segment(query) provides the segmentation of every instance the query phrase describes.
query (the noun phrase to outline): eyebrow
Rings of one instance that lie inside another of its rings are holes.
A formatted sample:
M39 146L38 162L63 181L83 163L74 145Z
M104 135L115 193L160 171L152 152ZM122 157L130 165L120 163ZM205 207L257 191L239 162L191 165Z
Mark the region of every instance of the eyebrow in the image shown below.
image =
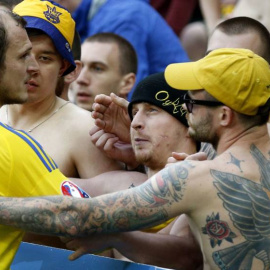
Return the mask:
M43 50L42 49L41 53L51 55L60 55L60 53L56 50L45 50L47 49Z
M97 64L107 66L107 64L106 63L101 61L95 61L97 60L88 62L90 64L95 64L96 65Z

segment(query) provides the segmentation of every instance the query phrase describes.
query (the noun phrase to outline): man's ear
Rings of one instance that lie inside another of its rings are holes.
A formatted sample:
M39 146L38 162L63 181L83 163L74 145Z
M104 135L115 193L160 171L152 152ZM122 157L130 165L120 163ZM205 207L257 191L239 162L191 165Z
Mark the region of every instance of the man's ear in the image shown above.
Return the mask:
M76 67L73 71L68 74L64 76L64 79L65 83L70 84L77 79L80 74L80 73L82 69L82 62L79 60L75 60Z
M234 118L234 113L232 109L226 106L222 106L220 109L219 113L219 117L220 125L223 126L229 126L232 122Z
M62 60L62 65L59 71L58 77L61 77L63 74L68 68L71 64L65 59Z
M136 76L135 73L129 73L125 75L124 75L120 83L119 92L119 96L123 98L127 99L127 96L129 92L130 92L134 85L136 80Z

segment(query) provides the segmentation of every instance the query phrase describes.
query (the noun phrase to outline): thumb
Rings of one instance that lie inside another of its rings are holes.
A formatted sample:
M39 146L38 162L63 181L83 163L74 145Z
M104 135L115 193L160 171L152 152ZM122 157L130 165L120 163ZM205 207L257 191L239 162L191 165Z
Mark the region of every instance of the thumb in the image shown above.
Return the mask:
M69 255L68 259L72 261L77 259L81 257L81 256L85 254L82 250L83 249L79 249L77 250L70 255Z
M114 103L124 109L127 109L129 102L125 99L120 97L113 93L110 94L112 95L110 95Z

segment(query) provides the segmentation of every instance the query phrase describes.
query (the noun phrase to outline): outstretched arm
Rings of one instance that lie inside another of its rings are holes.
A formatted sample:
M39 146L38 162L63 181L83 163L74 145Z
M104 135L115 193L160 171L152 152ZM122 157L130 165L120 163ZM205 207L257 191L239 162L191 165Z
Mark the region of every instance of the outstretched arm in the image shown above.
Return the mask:
M74 260L85 254L99 252L109 248L115 248L123 255L134 262L155 265L168 268L177 269L198 269L198 267L202 265L202 255L198 244L191 233L185 216L181 216L170 226L170 225L165 228L170 227L166 232L163 230L157 233L150 233L139 231L105 235L96 235L85 238L78 238L67 242L67 247L76 251L68 257L70 260Z
M127 190L101 196L91 199L78 199L65 196L30 198L0 198L0 223L2 224L20 228L24 230L44 234L51 234L61 236L82 236L97 233L107 233L142 229L151 227L183 213L191 211L189 200L189 196L184 196L188 190L187 180L189 177L189 168L194 168L185 161L168 167L162 170L140 186ZM190 191L195 188L191 184ZM198 195L197 200L201 199Z

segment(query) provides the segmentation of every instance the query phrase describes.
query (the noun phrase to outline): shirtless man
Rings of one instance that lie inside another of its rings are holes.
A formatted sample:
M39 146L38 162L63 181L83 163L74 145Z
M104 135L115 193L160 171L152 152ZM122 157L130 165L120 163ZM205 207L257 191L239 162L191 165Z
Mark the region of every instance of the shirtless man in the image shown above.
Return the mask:
M188 111L189 133L194 139L211 142L219 154L214 160L200 161L185 161L176 163L162 170L139 187L86 200L62 197L38 198L0 198L0 223L22 228L40 233L72 236L135 230L151 226L183 213L187 214L195 234L201 244L206 266L216 270L230 267L236 269L264 269L268 262L268 253L269 242L268 238L270 201L269 196L269 160L270 142L266 124L270 107L269 102L270 72L268 63L250 50L242 49L218 49L211 52L204 58L196 62L169 65L165 72L166 81L175 88L189 90L185 100L185 107ZM40 222L45 218L50 219L40 227Z
M145 165L148 178L164 168L172 151L184 152L188 154L194 154L200 147L187 134L188 129L185 113L182 107L184 91L181 95L167 84L164 78L164 73L158 73L147 77L139 83L134 91L130 102L128 106L129 115L131 120L131 129L130 127L131 140L137 163ZM107 236L87 239L78 238L67 243L68 249L75 249L80 248L78 252L69 259L75 259L81 255L87 253L99 252L105 249L114 247L113 253L113 257L119 259L130 259L136 262L157 265L163 267L177 269L181 268L190 269L195 269L202 264L202 260L201 253L195 240L191 233L186 219L184 215L178 219L169 221L150 229L145 232L139 231L132 233L120 234L116 234L111 237ZM119 178L114 181L111 171L107 176L105 183L101 183L97 178L98 187L79 185L91 194L91 190L99 188L99 194L121 190L122 184L126 184L123 189L129 188L130 182L126 178L123 182ZM136 178L131 184L135 186L142 184L145 180L138 182ZM108 141L110 137L102 138L105 134L99 137L99 140ZM155 245L155 243L162 242L164 244Z
M58 78L63 75L66 75L74 69L75 65L70 48L72 46L75 24L70 15L66 10L51 3L46 1L30 1L26 0L15 6L14 11L25 18L27 22L27 29L33 48L32 53L38 64L38 69L32 75L28 83L28 88L29 100L24 104L20 104L3 106L0 111L0 120L16 129L21 129L26 131L36 138L58 165L63 174L68 177L89 178L94 176L103 172L121 168L119 163L108 158L92 144L88 134L90 128L94 126L94 123L90 113L56 96L55 91ZM57 16L54 23L55 14Z
M209 38L206 55L213 50L221 48L245 48L251 50L265 59L270 64L270 34L266 27L258 21L254 19L247 17L237 17L228 19L218 24ZM216 154L211 145L206 143L202 143L201 151L207 153L209 159L214 158Z
M248 48L260 55L270 63L270 35L266 28L259 22L251 18L245 17L235 18L229 19L219 24L214 31L209 41L208 48L208 53L213 50L218 48L225 47L232 48L230 47ZM85 245L79 245L77 240L70 244L70 247L78 251L71 257L75 258L81 254L85 253L88 249L89 253L98 247L97 242L93 240L97 237L91 237L92 241L89 246ZM119 246L129 251L132 246L132 241L125 241L129 245L129 249L119 241L118 234L112 238L108 237L101 244L102 247L107 246ZM212 159L216 154L210 144L206 143L202 143L201 151L207 152L209 159ZM117 121L118 125L120 123L115 119L109 119L97 118L101 127L105 124L104 121L106 121L106 128L109 128L113 126L113 122ZM113 143L106 142L100 145L102 148L106 147L107 153L111 154L114 150ZM107 106L111 105L107 103L105 97L100 96L96 98L100 103L96 104L95 107L103 104ZM114 132L119 131L123 139L123 129L119 126L109 131ZM122 234L120 239L127 240L128 234ZM113 99L124 107L120 102L119 98L113 97ZM135 256L136 252L134 250L132 256ZM164 244L168 238L165 238L163 241ZM151 247L155 246L153 241ZM107 114L102 116L107 118ZM139 242L138 236L136 241ZM144 255L148 255L146 251ZM112 118L112 114L110 114L111 118ZM141 240L144 240L143 236ZM149 248L148 250L154 250Z

